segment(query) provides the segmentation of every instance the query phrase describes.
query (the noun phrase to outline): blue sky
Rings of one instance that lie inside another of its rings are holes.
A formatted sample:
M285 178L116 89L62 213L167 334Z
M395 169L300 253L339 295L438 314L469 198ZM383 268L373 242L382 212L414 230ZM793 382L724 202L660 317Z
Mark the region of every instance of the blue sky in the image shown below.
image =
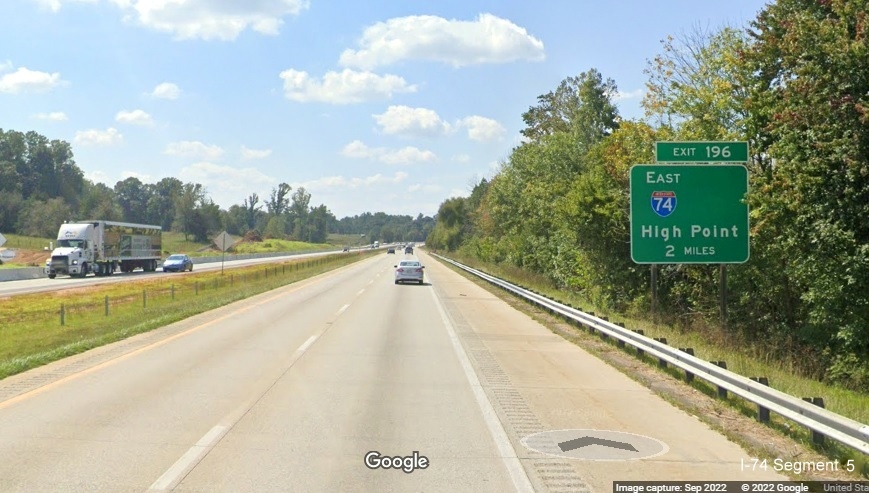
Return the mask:
M311 205L326 204L338 218L366 212L433 215L445 198L468 194L471 184L491 175L519 142L523 112L563 79L594 68L617 83L620 93L618 104L623 118L640 118L645 63L661 51L660 39L701 27L744 26L766 3L758 0L706 1L465 1L207 0L3 0L0 4L0 129L36 132L72 143L77 163L89 179L109 185L133 175L150 184L168 176L202 184L215 202L225 209L256 192L263 199L282 181L311 192Z

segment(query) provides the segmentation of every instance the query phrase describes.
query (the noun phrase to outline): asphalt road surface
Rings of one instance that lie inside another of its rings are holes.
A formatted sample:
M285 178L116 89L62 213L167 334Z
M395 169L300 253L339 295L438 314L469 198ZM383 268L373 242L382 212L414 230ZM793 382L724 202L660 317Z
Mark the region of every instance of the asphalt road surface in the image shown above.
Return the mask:
M253 492L419 491L482 492L529 491L611 491L615 480L741 480L786 479L769 471L748 471L740 466L750 455L711 429L427 256L417 251L426 268L426 285L394 285L393 266L404 254L386 254L108 346L0 381L0 492L106 491ZM371 468L379 456L398 457L399 469Z

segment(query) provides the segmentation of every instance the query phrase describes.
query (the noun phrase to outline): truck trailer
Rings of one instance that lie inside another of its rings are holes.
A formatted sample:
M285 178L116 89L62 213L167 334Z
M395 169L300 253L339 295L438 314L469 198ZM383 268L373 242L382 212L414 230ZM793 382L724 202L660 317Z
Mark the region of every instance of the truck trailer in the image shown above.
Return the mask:
M58 231L57 242L47 266L48 277L53 279L58 275L64 275L84 277L91 272L98 276L107 276L118 270L127 273L139 268L146 272L155 272L162 257L162 230L159 226L97 220L63 223Z

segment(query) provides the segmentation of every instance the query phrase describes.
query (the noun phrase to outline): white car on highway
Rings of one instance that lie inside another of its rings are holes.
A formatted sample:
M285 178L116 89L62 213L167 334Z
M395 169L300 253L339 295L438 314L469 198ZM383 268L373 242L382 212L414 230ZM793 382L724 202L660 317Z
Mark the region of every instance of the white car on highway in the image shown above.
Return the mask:
M424 273L423 272L424 268L418 260L401 260L398 265L395 265L395 285L407 281L415 281L419 284L423 284Z

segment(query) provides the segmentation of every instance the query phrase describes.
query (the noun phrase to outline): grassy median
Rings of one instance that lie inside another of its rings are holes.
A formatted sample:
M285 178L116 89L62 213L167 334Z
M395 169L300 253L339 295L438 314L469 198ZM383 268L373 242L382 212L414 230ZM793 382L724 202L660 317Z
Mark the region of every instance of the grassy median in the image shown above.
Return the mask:
M0 379L103 345L163 326L185 318L362 260L378 252L365 251L228 269L224 271L195 272L112 284L17 296L0 299Z

